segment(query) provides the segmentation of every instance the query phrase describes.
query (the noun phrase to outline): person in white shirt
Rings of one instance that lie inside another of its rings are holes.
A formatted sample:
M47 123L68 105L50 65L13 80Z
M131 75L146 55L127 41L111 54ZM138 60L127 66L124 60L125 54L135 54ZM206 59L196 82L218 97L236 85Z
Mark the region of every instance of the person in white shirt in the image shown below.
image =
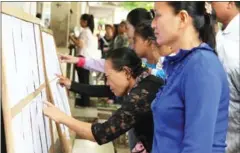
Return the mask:
M98 50L98 41L96 36L94 36L94 19L93 15L89 14L82 14L80 20L80 24L82 28L82 30L77 40L74 36L70 36L70 38L74 43L76 46L76 55L79 57L91 58L95 58L99 51ZM78 74L79 82L82 83L89 84L89 70L84 69L79 67L76 67L77 72ZM81 95L81 100L77 101L79 100L76 101L76 105L85 106L89 106L89 100L90 102L89 96L83 95Z
M219 58L223 65L228 76L230 92L229 118L229 124L227 138L227 146L226 153L240 153L240 66L239 68L240 63L239 56L240 58L239 41L240 30L239 32L240 25L240 21L239 8L240 2L212 2L212 8L215 10L218 21L224 26L219 30L216 36L216 43L217 45L216 50L218 54Z

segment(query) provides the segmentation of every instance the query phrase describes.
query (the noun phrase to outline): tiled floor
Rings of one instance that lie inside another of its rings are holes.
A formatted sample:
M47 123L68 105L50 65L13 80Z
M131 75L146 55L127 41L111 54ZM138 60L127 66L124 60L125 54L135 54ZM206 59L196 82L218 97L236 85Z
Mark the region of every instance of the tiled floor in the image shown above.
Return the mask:
M114 153L114 149L112 143L109 143L102 145L101 146L96 143L86 140L76 139L74 145L73 152L71 153Z
M125 148L119 147L117 149L117 153L130 153L130 152L129 148Z

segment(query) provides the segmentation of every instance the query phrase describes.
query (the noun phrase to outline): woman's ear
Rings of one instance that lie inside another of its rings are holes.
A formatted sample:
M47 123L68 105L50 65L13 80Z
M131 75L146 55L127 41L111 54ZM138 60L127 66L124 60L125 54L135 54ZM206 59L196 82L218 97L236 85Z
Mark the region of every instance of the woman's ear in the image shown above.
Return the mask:
M130 80L132 77L132 72L128 67L125 66L124 65L123 70L125 73L128 80Z
M180 28L186 27L184 26L187 25L189 21L189 15L187 11L183 10L178 13L179 21Z

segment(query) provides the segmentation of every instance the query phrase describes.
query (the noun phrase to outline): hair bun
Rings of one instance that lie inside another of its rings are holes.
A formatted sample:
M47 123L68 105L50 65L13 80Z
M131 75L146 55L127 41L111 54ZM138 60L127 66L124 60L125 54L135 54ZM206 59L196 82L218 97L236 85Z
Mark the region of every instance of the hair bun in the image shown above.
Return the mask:
M205 3L205 14L212 14L212 7L210 3L206 2Z

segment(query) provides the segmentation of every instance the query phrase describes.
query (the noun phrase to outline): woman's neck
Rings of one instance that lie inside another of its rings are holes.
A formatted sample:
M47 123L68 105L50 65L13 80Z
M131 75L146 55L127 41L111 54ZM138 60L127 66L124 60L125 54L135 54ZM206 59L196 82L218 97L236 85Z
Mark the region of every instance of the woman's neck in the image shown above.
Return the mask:
M105 36L108 40L112 39L112 36L106 35Z
M136 79L132 78L131 79L129 82L129 87L127 91L128 94L130 91L131 91L135 84L136 83Z
M147 63L152 64L156 64L157 63L157 59L154 57L153 52L154 51L150 46L147 50L147 56L146 54Z
M183 33L179 38L177 42L171 45L172 49L172 52L170 53L178 53L180 49L188 50L192 50L191 49L199 46L202 42L199 38L199 34L194 31L196 30L192 29L189 29L184 32Z

